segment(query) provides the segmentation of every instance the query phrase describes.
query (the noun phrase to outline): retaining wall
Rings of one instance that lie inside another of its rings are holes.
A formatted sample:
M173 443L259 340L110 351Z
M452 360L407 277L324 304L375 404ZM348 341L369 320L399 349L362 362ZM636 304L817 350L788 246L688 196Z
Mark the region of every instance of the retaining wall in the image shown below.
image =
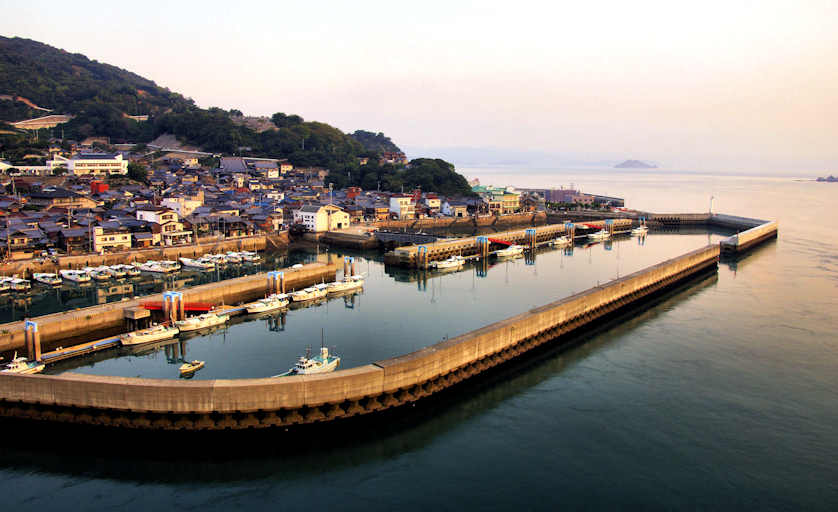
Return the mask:
M406 355L328 374L279 378L191 381L162 380L66 374L56 376L36 375L0 375L0 416L138 428L173 429L215 429L281 426L316 422L368 413L418 400L519 355L533 348L700 272L718 266L719 245L711 245L594 288Z
M124 323L123 310L129 307L138 306L143 302L154 300L162 300L159 293L135 299L105 304L37 317L32 320L37 321L42 343L46 346L55 345L66 339L76 339L91 336L96 333L109 332L122 327ZM233 304L263 295L266 289L267 273L261 273L197 286L180 290L186 302L205 302L219 304ZM285 269L286 289L291 290L325 280L333 280L336 274L337 264L311 263L296 271ZM0 334L0 351L16 350L24 347L23 321L3 324Z

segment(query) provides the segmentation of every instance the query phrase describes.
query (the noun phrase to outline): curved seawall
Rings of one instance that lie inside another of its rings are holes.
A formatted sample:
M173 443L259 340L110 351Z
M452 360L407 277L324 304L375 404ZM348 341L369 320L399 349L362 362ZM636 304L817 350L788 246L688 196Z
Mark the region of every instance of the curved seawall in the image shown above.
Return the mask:
M717 267L720 246L710 245L580 293L405 355L329 374L280 378L192 381L163 380L66 374L54 376L38 375L0 375L0 416L137 428L174 429L234 429L291 425L316 422L368 413L419 400L504 362L632 303L656 293L693 275Z

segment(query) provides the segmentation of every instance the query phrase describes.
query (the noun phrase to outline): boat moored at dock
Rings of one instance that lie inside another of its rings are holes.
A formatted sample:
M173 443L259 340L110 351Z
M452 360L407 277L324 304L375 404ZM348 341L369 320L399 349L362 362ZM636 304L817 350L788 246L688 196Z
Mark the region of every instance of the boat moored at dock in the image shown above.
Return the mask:
M107 281L111 279L111 274L107 271L107 267L96 267L98 268L85 267L83 270L87 273L90 278L95 281L102 282Z
M62 279L78 283L83 283L90 282L91 278L86 272L78 270L60 270L59 273Z
M458 269L464 266L465 260L462 256L456 255L443 260L431 262L430 266L435 269L439 270L448 269Z
M2 278L8 285L8 286L12 291L23 292L27 291L31 289L31 284L29 280L23 279L16 276L12 277L8 277Z
M360 275L356 276L346 276L341 281L337 281L327 284L327 294L333 294L351 290L359 289L363 287L365 282L364 277L365 276Z
M500 258L515 257L519 257L523 255L524 247L520 245L511 245L503 249L498 250L493 253Z
M172 338L179 333L179 327L161 324L152 326L148 328L124 334L120 337L120 341L123 346L138 345L160 341Z
M587 236L589 240L597 241L600 240L605 240L611 237L611 234L606 230L603 229L596 232L588 234Z
M198 360L194 360L189 362L186 362L179 367L179 373L181 377L187 378L191 378L195 372L201 369L205 366L205 362Z
M11 362L7 363L0 372L1 373L31 374L40 373L46 367L43 363L36 361L31 361L24 357L17 357L17 353L15 353Z
M318 299L326 296L328 292L328 287L324 284L318 284L301 290L295 291L290 294L292 301L299 302Z
M274 294L267 297L248 304L245 306L248 313L251 314L267 312L283 308L289 304L288 294Z
M631 230L631 236L642 236L647 234L648 232L648 227L644 225L643 225L636 227Z
M184 319L175 322L175 327L179 329L182 332L194 331L224 324L229 320L229 315L225 314L218 314L210 312Z
M59 286L62 284L62 280L60 276L56 274L52 273L34 273L32 276L33 280L40 284L50 286Z
M213 270L215 267L215 263L208 259L201 258L197 259L182 257L178 259L184 268L196 269L201 270Z
M561 236L549 242L549 246L554 247L565 247L570 245L574 242L568 237L566 236Z

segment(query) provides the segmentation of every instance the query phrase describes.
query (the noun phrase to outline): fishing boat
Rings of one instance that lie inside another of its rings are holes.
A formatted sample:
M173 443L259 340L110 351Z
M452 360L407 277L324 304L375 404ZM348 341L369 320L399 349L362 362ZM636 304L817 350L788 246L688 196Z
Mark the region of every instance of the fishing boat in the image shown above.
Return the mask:
M229 252L225 255L228 262L233 263L242 263L243 260L240 254L233 251Z
M321 345L320 353L314 357L310 357L310 347L306 352L306 356L301 356L295 365L288 371L273 377L284 377L288 376L325 373L334 371L340 365L340 357L329 353L328 347Z
M303 268L304 265L299 263L298 264L292 265L290 268L291 271L297 271Z
M202 270L212 270L215 268L215 264L213 262L202 259L194 259L183 257L179 258L179 260L183 267Z
M553 247L564 247L572 244L572 240L566 236L561 236L549 242L549 245Z
M153 260L149 260L139 265L139 269L143 272L154 273L167 273L167 271L161 264Z
M90 282L91 278L86 272L79 270L60 270L59 273L62 279L70 281L79 283L83 283Z
M175 326L182 332L187 332L212 327L226 323L229 319L229 316L225 314L218 314L210 312L175 322Z
M117 279L126 278L127 272L122 265L112 265L114 266L103 267L112 277Z
M648 232L648 227L645 225L641 225L637 227L636 227L631 230L631 236L642 236L647 234Z
M302 290L291 292L291 300L295 302L299 302L318 299L326 296L328 292L328 287L324 284L319 284L306 288Z
M261 313L283 308L289 304L288 294L272 294L272 295L254 302L250 303L245 306L248 313L250 314Z
M87 273L90 278L95 281L102 282L107 281L111 279L111 275L106 271L99 268L86 267L82 270Z
M1 373L32 374L41 372L46 367L43 363L36 361L31 361L24 357L17 357L17 353L15 352L13 359L8 363L5 366L0 372Z
M610 233L606 230L603 229L596 232L587 235L588 239L593 240L604 240L610 238Z
M180 375L186 377L190 377L197 371L201 369L205 366L205 361L194 360L190 362L186 362L179 367L179 371Z
M9 278L9 282L11 290L20 292L27 291L31 289L31 284L29 280L24 279L14 276L16 277Z
M138 265L122 264L124 265L117 265L114 267L119 267L123 271L124 271L126 276L131 277L141 276L141 271Z
M524 250L524 247L520 245L511 245L505 248L494 252L495 255L500 258L509 257L518 257L522 255Z
M449 269L459 269L465 264L465 260L462 256L456 255L443 260L431 262L431 267L438 270Z
M202 257L206 259L213 262L217 266L226 264L228 260L227 259L226 255L222 254L208 254Z
M173 273L178 271L181 269L181 265L178 262L169 260L164 260L156 262L163 268L166 273Z
M179 329L174 326L161 324L152 326L148 328L124 334L120 336L120 341L123 346L137 345L155 342L172 338L179 333Z
M255 263L260 261L261 257L256 252L248 251L242 251L238 253L244 262L251 263Z
M62 284L62 280L60 276L56 274L52 273L33 273L32 277L37 283L49 286L59 286Z
M341 281L337 281L327 284L327 294L331 294L338 293L350 290L359 289L364 286L364 276L360 275L356 276L346 276Z

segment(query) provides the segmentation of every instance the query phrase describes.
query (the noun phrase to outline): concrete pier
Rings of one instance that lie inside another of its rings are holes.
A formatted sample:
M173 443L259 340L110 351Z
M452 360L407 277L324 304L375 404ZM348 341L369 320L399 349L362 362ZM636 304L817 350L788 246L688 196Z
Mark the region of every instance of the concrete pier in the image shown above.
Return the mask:
M69 374L55 376L0 374L0 415L27 419L133 428L183 430L261 428L320 422L373 412L413 402L440 391L632 304L678 284L695 275L717 269L720 245L710 245L602 285L411 353L362 366L325 374L258 379L181 381Z
M160 301L160 293L130 300L105 304L42 316L36 318L41 342L54 346L64 340L78 340L89 339L98 333L111 334L124 331L125 309L141 307L142 303L151 300ZM179 292L182 300L178 304L177 316L183 315L181 308L184 302L205 302L219 304L233 304L254 299L263 296L266 292L267 273L260 273L239 278L231 279L188 288ZM284 269L281 285L291 289L299 288L323 281L335 280L337 264L311 263L298 270ZM25 347L24 331L25 321L5 323L3 332L0 336L0 351L16 350Z

